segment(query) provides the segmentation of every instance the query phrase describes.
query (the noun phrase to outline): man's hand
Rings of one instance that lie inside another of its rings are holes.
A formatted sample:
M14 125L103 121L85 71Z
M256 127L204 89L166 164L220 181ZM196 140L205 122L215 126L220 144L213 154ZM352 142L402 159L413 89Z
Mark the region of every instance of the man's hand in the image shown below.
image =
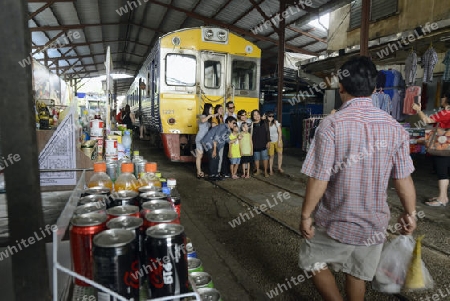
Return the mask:
M413 103L412 107L415 111L420 112L421 110L421 105L416 103Z
M403 227L398 231L402 234L405 235L411 235L416 228L417 226L415 217L406 213L404 213L400 215L398 219L398 223Z
M216 150L213 150L212 153L212 158L215 158L217 155Z
M301 219L299 227L301 234L304 238L309 239L313 238L313 237L315 233L314 228L312 224L312 218L310 217L306 219Z

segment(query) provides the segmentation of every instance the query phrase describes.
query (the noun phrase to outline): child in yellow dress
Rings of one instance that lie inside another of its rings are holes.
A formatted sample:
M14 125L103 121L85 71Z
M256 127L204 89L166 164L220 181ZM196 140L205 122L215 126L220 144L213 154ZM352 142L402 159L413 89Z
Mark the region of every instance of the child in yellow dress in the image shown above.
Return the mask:
M242 178L250 178L250 164L253 160L253 146L251 134L249 132L249 127L248 123L244 122L242 122L241 127L241 132L240 134L242 138L239 142L241 158L240 162L242 166Z
M228 156L230 160L230 167L231 175L232 179L238 179L237 172L240 161L241 156L240 151L239 140L241 139L241 135L239 133L239 128L235 122L233 126L233 130L229 137L229 151Z

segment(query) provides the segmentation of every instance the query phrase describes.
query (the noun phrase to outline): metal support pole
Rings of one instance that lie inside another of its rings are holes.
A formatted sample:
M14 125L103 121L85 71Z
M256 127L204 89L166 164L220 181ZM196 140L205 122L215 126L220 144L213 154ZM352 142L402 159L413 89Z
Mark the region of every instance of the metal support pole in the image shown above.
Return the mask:
M369 38L369 32L370 10L370 0L362 0L362 14L361 19L360 40L360 55L363 56L369 56L369 44L368 46Z
M9 46L0 48L0 86L2 90L0 97L0 130L2 139L1 144L1 166L4 170L6 186L9 238L9 245L7 249L12 262L13 287L16 301L31 300L50 300L50 293L47 261L44 234L45 230L40 190L40 178L38 168L38 157L34 103L32 88L32 71L31 64L22 65L18 63L30 59L31 45L31 38L28 26L28 5L26 0L1 0L0 5L0 39Z
M281 18L278 29L279 42L278 51L278 89L277 112L277 119L282 125L282 109L283 105L282 100L283 96L284 78L284 65L285 43L285 19ZM284 13L286 6L286 0L280 0L280 6L279 11Z

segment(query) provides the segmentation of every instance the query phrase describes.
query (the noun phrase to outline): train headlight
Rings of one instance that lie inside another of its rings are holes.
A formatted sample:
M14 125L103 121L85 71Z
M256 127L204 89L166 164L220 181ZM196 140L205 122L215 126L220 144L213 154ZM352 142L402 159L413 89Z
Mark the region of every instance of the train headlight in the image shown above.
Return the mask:
M169 125L172 125L176 123L176 122L175 118L169 118L167 122L168 122Z
M226 39L226 35L227 36L225 31L219 31L217 35L220 40L224 41Z
M214 35L214 34L213 30L209 29L211 30L207 30L205 33L205 37L208 39L212 39Z
M179 46L181 42L180 38L178 37L174 37L172 40L172 44L175 46Z

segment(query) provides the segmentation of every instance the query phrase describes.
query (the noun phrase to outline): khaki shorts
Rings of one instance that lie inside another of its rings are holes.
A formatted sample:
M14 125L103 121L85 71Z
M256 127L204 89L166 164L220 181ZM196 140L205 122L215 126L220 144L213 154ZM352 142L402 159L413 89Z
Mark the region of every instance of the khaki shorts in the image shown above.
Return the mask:
M276 150L277 155L278 153L282 153L283 150L283 146L281 142L281 147L278 147L278 142L270 142L268 152L269 156L274 156Z
M315 226L315 234L313 238L309 240L305 239L300 246L299 259L299 267L306 271L318 270L325 264L337 272L341 271L362 280L368 281L372 281L377 269L381 254L383 244L367 246L351 245L345 244L331 238L326 232L325 228L319 226Z

